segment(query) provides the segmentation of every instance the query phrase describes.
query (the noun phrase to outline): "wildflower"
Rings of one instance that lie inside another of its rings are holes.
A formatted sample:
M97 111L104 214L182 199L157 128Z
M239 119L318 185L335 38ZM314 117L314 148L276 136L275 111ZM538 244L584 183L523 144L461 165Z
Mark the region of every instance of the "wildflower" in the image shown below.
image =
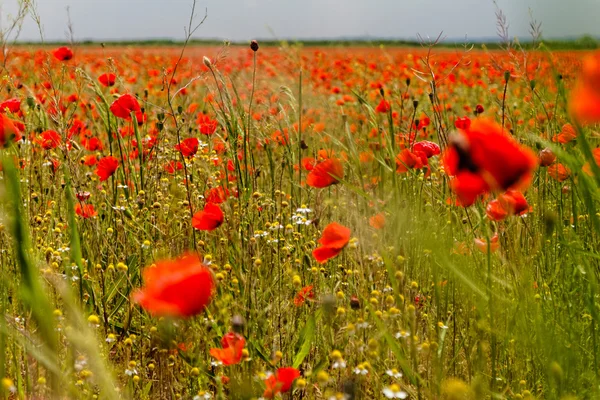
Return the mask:
M334 158L330 158L316 165L308 174L306 180L307 185L316 188L323 188L338 183L344 176L344 170L340 161Z
M175 146L175 150L178 150L185 157L193 157L198 150L199 144L199 140L196 138L188 138L181 141L181 143Z
M214 291L215 283L211 270L204 265L196 254L186 254L180 258L173 260L164 260L157 263L155 267L147 267L143 272L145 286L133 294L133 300L152 314L162 316L188 317L201 313L210 302Z
M294 299L294 306L299 307L303 305L306 299L314 299L314 294L313 287L314 286L310 285L303 288L299 291Z
M112 103L110 107L112 114L119 118L129 121L132 119L131 114L134 113L139 126L140 125L143 124L145 118L141 110L141 108L137 100L133 95L129 94L123 94Z
M6 147L11 141L18 142L21 138L21 130L19 127L20 124L10 119L3 114L0 114L0 148Z
M91 218L97 216L97 212L95 210L93 205L91 204L86 204L82 205L81 203L76 203L74 209L76 214L85 219Z
M112 156L107 156L98 161L95 172L98 177L99 175L100 181L105 181L114 174L119 165L117 158Z
M57 148L61 142L61 137L59 133L53 130L46 130L40 134L40 137L38 142L42 147L43 149L48 150Z
M410 169L419 169L423 168L428 165L427 155L424 152L415 150L416 151L412 152L408 149L403 149L396 157L396 172L401 173L407 172Z
M379 230L384 228L386 220L385 221L385 216L383 213L379 213L369 218L369 225L375 229Z
M469 129L463 130L452 138L450 145L444 154L443 158L445 170L452 178L450 184L452 189L458 196L460 203L464 206L469 206L481 195L492 190L522 189L529 185L537 160L531 150L520 145L506 134L499 125L489 120L479 119L472 123Z
M393 384L383 389L383 393L386 398L391 399L405 399L409 396L408 395L405 391L401 390L400 386L396 384Z
M579 124L591 124L600 121L600 52L595 52L584 59L579 81L571 93L569 104L570 114Z
M390 103L384 99L382 99L375 109L376 112L379 113L385 113L389 112L390 108Z
M221 341L222 349L214 348L210 349L210 355L218 360L224 365L230 365L237 364L241 361L243 354L243 350L246 342L242 335L232 332L230 332L223 336Z
M492 254L493 253L498 250L500 246L498 234L496 232L489 240L489 250ZM474 241L475 245L481 252L486 253L488 252L488 241L484 238L475 238Z
M60 47L53 51L53 54L56 59L62 61L67 61L72 59L73 57L73 53L71 49L67 47Z
M295 380L300 377L300 372L296 368L288 367L284 367L277 370L276 374L269 376L265 382L266 388L263 397L270 399L274 398L276 394L280 393L284 393L290 390L294 381Z
M562 164L558 163L555 163L548 168L548 175L559 182L562 182L569 178L571 171L566 167Z
M218 205L213 203L207 203L202 211L199 211L193 215L192 225L195 229L202 230L211 231L217 228L222 224L224 220L224 216L222 211Z
M319 242L322 245L313 251L313 255L318 263L324 263L329 259L338 255L349 242L351 232L350 229L337 223L333 222L325 228Z
M16 98L11 98L0 103L0 113L4 113L7 111L13 113L18 113L20 110L21 100Z
M361 363L356 367L354 369L354 373L358 375L366 375L369 373L370 365L366 362L362 363Z
M403 376L402 372L401 372L394 368L395 369L390 369L386 370L386 374L391 377L397 379L403 378L401 377Z
M255 52L258 51L259 47L257 40L252 40L250 46L251 50Z
M418 151L422 152L427 156L425 157L430 158L441 153L440 147L436 143L428 141L420 141L422 142L418 142L413 145L413 151L418 152Z
M104 73L98 77L98 81L104 86L106 87L110 87L114 85L116 81L116 75L113 73Z
M217 129L218 123L216 120L212 120L207 114L200 113L197 118L196 122L197 122L200 133L209 136L215 133L216 129Z
M575 129L571 124L567 123L562 126L561 131L558 135L553 136L552 139L553 142L557 142L563 144L569 143L570 142L576 138L577 134Z

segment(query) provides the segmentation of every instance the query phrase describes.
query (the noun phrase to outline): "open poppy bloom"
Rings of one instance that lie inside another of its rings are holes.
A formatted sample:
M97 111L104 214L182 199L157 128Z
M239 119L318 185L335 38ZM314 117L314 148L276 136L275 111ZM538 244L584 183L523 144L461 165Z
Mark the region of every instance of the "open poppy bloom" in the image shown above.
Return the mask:
M215 133L218 125L218 121L211 119L207 114L200 113L197 118L196 122L197 122L200 133L209 136Z
M96 175L100 177L100 181L105 181L114 174L119 165L118 158L111 156L106 156L97 162L96 167L96 172L95 170Z
M553 163L548 169L548 175L559 182L562 182L569 178L570 174L571 176L571 171L566 167L562 164L558 163Z
M214 348L210 349L210 355L216 359L224 365L231 365L238 364L242 358L242 353L246 342L243 336L237 333L229 332L223 336L221 341L222 349Z
M112 103L110 107L112 114L119 118L124 119L128 121L132 119L131 114L134 113L139 126L144 123L144 115L141 110L139 103L133 95L129 94L123 94Z
M350 238L351 233L350 229L337 223L333 222L328 225L324 230L322 235L318 242L322 245L313 251L313 255L318 263L324 263L329 259L333 258L339 254L348 243Z
M557 142L563 144L569 143L577 137L577 134L575 129L571 124L567 123L568 124L564 124L562 128L560 133L552 137L552 142Z
M581 124L592 124L600 121L600 52L596 52L584 58L579 82L571 92L569 103L570 115Z
M61 137L59 133L53 130L46 130L40 134L39 143L43 149L48 150L57 148L61 142Z
M419 151L424 153L428 159L429 158L430 158L441 153L440 147L436 143L429 141L419 141L421 142L414 143L413 148L414 153Z
M369 225L375 229L379 230L384 228L385 226L386 221L385 216L383 213L379 213L369 218Z
M85 219L97 216L97 213L94 208L92 204L86 204L82 205L81 203L76 203L74 209L76 214Z
M73 58L73 53L71 49L67 47L60 47L53 51L53 54L55 58L61 61L67 61Z
M4 101L0 104L0 113L4 113L8 111L12 113L16 113L20 111L21 100L16 98L12 98Z
M525 189L531 181L533 171L537 164L537 158L531 150L519 144L505 133L500 126L491 120L483 119L476 119L468 129L462 130L450 138L450 145L444 154L443 159L446 172L452 177L450 184L452 190L456 193L461 204L466 207L474 203L478 196L491 191L501 191L509 189Z
M199 139L191 137L193 138L188 138L181 141L181 143L176 145L175 149L181 152L184 157L193 157L198 150L199 144Z
M486 214L490 220L497 221L502 220L511 215L521 215L529 211L529 206L526 199L521 192L513 190L508 190L508 191L498 196L498 198L489 202L486 208Z
M376 112L379 113L387 113L390 109L390 103L384 99L382 99L375 109Z
M104 73L98 77L98 81L104 86L106 87L110 87L114 85L116 81L116 75L113 73Z
M317 188L323 188L338 183L344 176L344 170L340 161L334 158L330 158L313 167L307 176L306 181L307 185Z
M313 287L314 286L310 285L309 286L303 287L296 295L294 299L294 304L297 308L301 306L305 303L306 299L314 299L314 294Z
M296 368L288 367L279 368L275 374L270 376L265 382L266 388L263 397L267 399L271 399L275 397L278 393L283 393L288 392L291 388L294 381L295 380L300 377L300 372Z
M155 267L148 267L143 270L144 287L134 292L132 296L133 300L150 313L156 316L190 317L201 313L210 302L215 288L215 282L211 270L205 266L196 254L186 254L182 257L174 260L165 260L157 262Z
M421 169L428 165L427 155L424 152L415 150L416 151L412 152L408 149L403 149L396 157L396 172L401 173L407 172L410 169Z
M224 219L223 213L218 204L208 202L205 206L203 210L196 212L193 216L192 222L192 226L196 229L201 230L211 231L219 227L223 223Z
M0 113L0 148L5 147L10 143L14 141L15 142L21 139L21 131L18 127L17 121L12 120Z

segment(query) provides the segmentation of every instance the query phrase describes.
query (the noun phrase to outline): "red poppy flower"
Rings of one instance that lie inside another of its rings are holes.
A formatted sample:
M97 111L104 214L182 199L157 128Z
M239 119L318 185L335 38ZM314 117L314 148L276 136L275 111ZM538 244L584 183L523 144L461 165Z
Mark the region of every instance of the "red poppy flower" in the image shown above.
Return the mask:
M375 109L376 112L381 113L385 113L389 112L390 108L390 103L384 99L382 99Z
M188 138L184 140L179 144L175 146L175 149L181 152L184 157L193 157L198 150L199 144L199 139L191 137L193 138Z
M471 120L467 117L460 117L455 120L455 127L458 129L465 130L469 129L469 128L471 124Z
M303 305L306 299L314 299L314 294L313 287L314 286L310 285L300 289L300 290L296 295L294 299L294 304L297 308Z
M232 365L237 364L241 361L245 344L245 340L243 336L233 332L229 332L223 336L221 341L222 349L214 348L210 349L210 355L225 365Z
M440 147L436 143L428 141L420 141L422 142L418 142L413 145L413 149L414 153L419 151L424 153L427 157L428 158L430 158L441 153Z
M211 231L219 227L223 223L224 217L223 213L218 204L211 203L207 203L202 211L196 212L193 216L192 222L192 226L196 229L201 230Z
M197 118L197 122L199 129L200 133L210 136L215 133L218 123L216 120L212 120L207 114L200 113Z
M558 163L555 163L548 168L548 173L551 177L559 182L563 182L565 180L569 178L571 171L566 167L562 164Z
M274 398L278 393L284 393L290 390L295 379L299 378L301 376L299 371L295 368L289 367L279 368L275 374L270 376L265 382L266 388L263 397L270 399Z
M470 206L478 196L491 190L502 190L524 188L530 183L533 171L537 164L537 159L531 150L519 144L505 133L499 125L489 120L483 119L478 119L471 124L469 129L463 130L451 138L451 142L443 157L446 172L453 177L450 184L463 206Z
M369 218L369 225L374 228L379 230L384 228L385 226L386 218L385 220L385 216L383 213L379 213Z
M0 114L0 148L5 147L12 141L17 141L21 139L21 130L17 127L21 125L21 124L8 118L4 114Z
M529 211L529 205L526 199L522 193L518 191L514 190L509 190L499 196L498 199L502 205L509 215L521 215Z
M135 113L136 118L137 122L141 125L144 121L145 117L141 110L139 103L133 95L129 94L123 94L112 103L110 107L110 111L117 117L127 120L131 120L131 113Z
M0 113L3 113L7 111L7 110L12 113L16 113L20 111L21 100L16 98L12 98L12 99L5 100L4 102L0 103Z
M55 58L61 61L67 61L73 58L73 53L71 49L67 47L60 47L53 51L53 54Z
M595 52L584 59L582 67L580 79L575 88L571 91L569 105L571 115L581 124L588 124L595 123L600 121L600 52Z
M42 148L46 150L55 149L60 145L61 141L61 137L59 133L53 130L47 130L42 132L38 141Z
M475 245L481 252L486 253L488 252L488 243L486 239L484 238L475 238L474 241ZM492 253L498 250L500 246L498 234L496 232L490 239L490 252Z
M114 174L119 165L118 158L111 156L106 156L97 162L97 165L95 173L100 179L100 181L105 181Z
M186 254L182 257L174 260L165 260L157 262L155 267L146 267L143 272L145 286L133 293L132 299L150 313L157 316L190 317L201 313L210 302L215 288L215 282L211 270L205 266L196 254Z
M420 169L425 167L428 163L426 153L420 151L416 151L412 152L407 149L403 149L396 157L396 165L397 167L396 172L401 173L407 172L410 169Z
M116 75L113 73L104 73L98 77L98 81L104 86L106 87L110 87L114 85L116 81Z
M557 142L563 144L569 143L577 137L577 134L575 129L571 124L567 123L568 124L563 125L560 133L552 137L552 142Z
M307 185L317 188L323 188L338 183L344 176L344 170L340 161L334 158L330 158L313 167L307 176L306 181Z
M74 209L75 209L75 213L85 219L97 216L97 212L95 211L94 206L90 204L86 204L82 205L81 203L76 203Z
M322 245L313 251L313 255L318 263L324 263L329 259L338 255L348 243L350 238L351 233L350 229L335 222L328 225L323 231L322 235L318 242Z
M220 186L213 188L209 189L205 194L205 198L207 202L220 204L224 202L230 195L229 189Z

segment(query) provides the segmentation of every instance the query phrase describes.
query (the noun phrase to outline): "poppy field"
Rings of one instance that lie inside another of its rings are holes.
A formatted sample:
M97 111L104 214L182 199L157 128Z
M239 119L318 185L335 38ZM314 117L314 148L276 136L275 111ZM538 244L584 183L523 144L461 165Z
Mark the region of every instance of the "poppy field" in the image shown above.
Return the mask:
M0 379L3 398L138 399L590 399L600 398L599 332L600 201L600 53L577 51L526 50L517 46L501 50L463 48L359 46L350 47L264 46L254 41L247 46L189 47L16 46L4 55L0 105L0 310Z

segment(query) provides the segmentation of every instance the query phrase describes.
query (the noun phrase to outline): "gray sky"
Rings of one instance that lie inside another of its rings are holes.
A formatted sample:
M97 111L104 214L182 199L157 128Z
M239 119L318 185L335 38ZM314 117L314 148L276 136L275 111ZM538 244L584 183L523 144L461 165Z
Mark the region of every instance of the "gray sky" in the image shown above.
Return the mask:
M442 30L447 38L496 38L495 6L491 0L197 0L198 17L204 16L204 9L208 8L208 18L194 38L217 38L242 41L257 38L295 39L353 37L362 36L413 39L418 35L436 37ZM37 8L42 21L44 37L47 41L66 40L67 16L65 8L69 5L76 40L92 39L101 40L158 38L183 39L183 27L189 19L192 0L37 0ZM496 0L508 18L510 36L528 36L529 8L537 21L542 22L542 30L545 37L579 36L585 33L600 37L600 0ZM20 40L40 40L39 30L31 18L26 19ZM2 24L6 23L7 15L15 13L17 0L0 0L2 7Z

